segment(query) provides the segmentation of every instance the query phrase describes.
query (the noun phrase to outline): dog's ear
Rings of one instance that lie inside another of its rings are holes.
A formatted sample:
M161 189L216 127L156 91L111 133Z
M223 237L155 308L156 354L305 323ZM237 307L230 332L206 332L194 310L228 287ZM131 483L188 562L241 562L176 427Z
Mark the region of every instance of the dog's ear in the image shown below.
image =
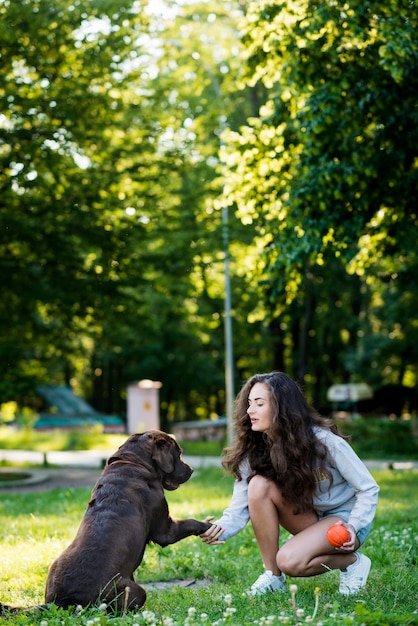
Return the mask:
M156 437L153 448L152 453L152 459L164 473L169 474L173 472L174 468L174 459L173 455L174 447L174 440L170 441L169 437Z

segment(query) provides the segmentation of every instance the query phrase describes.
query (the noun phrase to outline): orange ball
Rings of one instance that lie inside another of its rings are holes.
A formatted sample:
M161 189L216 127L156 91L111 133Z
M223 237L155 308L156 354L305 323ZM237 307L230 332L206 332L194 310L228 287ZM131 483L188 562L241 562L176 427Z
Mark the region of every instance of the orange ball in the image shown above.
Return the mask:
M350 536L349 532L343 525L336 523L328 528L326 535L328 543L337 548L342 546L345 542L349 540Z

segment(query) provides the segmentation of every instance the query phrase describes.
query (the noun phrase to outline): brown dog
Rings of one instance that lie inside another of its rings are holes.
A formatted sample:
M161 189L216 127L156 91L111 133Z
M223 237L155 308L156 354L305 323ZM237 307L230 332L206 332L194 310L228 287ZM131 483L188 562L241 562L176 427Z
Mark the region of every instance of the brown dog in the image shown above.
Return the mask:
M80 605L84 607L99 602L105 602L111 610L130 610L139 608L145 603L146 591L134 581L134 573L142 561L146 545L152 541L164 547L191 535L198 535L206 531L210 524L192 519L174 521L169 515L168 505L164 495L164 489L174 490L189 479L194 470L181 459L181 450L174 438L159 430L151 430L141 434L132 435L107 462L105 469L94 487L88 507L74 540L50 567L47 579L45 601L64 608Z

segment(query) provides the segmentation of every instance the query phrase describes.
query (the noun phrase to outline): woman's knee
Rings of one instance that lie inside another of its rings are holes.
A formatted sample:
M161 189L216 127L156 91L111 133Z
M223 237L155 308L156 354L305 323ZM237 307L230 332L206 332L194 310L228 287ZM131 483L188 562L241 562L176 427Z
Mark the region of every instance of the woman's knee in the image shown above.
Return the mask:
M261 500L265 501L266 499L273 500L277 500L278 490L277 486L269 479L260 475L254 475L251 479L248 486L248 497L250 502Z
M278 552L276 557L276 561L277 565L281 572L287 575L296 577L300 576L304 576L304 572L306 571L306 563L304 563L297 551L292 550L285 545Z
M268 494L270 481L264 477L259 475L254 475L251 479L248 486L248 493L249 499L262 498Z

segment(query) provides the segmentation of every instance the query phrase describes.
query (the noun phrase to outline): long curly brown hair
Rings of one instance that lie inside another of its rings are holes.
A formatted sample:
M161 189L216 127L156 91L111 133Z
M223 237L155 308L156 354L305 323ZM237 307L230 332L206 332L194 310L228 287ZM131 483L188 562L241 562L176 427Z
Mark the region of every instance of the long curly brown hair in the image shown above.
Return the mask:
M256 374L247 380L236 398L234 410L234 419L236 438L234 445L226 450L222 465L237 478L241 480L240 467L241 462L248 458L251 469L251 476L259 474L273 480L279 487L285 499L294 506L295 514L312 509L312 499L316 486L313 468L321 461L325 460L327 453L325 445L315 436L314 427L327 429L342 437L335 425L324 418L308 403L299 384L283 372L274 371L270 373ZM251 429L251 422L247 412L249 395L252 388L256 383L262 383L268 386L272 411L272 425L268 432L256 432Z

